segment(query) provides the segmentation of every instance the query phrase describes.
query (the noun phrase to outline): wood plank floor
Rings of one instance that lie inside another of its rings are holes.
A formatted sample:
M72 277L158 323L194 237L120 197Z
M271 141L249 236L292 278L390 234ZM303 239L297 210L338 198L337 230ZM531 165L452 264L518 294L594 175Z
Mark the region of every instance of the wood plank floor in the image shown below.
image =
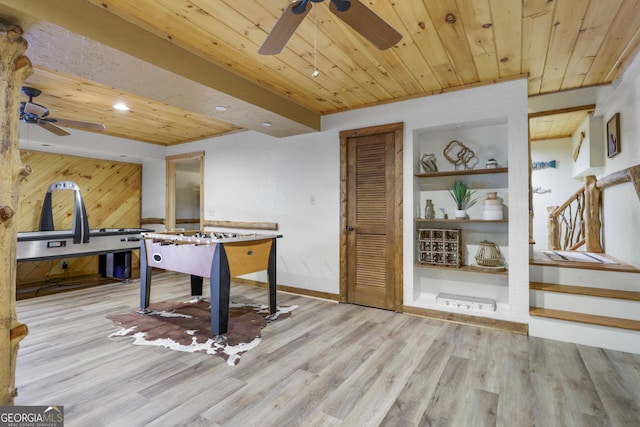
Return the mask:
M280 305L299 305L290 319L270 324L263 331L263 342L242 357L239 365L230 368L220 357L176 352L162 348L134 346L126 338L107 338L115 329L105 315L133 311L138 306L138 281L18 301L19 320L28 324L31 333L21 344L17 365L18 405L64 405L66 426L344 426L640 426L640 355L631 354L529 337L506 332L451 323L283 293L278 295ZM171 273L154 274L152 301L188 299L188 276ZM232 289L232 301L261 303L266 301L266 290L236 284Z

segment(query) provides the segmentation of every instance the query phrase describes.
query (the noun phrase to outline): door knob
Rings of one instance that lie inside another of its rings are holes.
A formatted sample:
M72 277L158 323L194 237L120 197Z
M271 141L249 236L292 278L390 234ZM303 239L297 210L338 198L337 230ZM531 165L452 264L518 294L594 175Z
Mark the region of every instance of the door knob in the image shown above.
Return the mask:
M353 230L355 229L354 226L350 225L349 225L346 228L347 232L355 231Z

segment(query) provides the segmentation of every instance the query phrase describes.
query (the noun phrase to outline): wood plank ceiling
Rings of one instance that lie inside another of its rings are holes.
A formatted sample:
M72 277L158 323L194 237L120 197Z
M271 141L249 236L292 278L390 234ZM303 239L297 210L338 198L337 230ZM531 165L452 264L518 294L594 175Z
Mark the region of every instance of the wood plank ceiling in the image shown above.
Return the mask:
M327 114L527 76L529 96L609 83L617 78L637 53L640 42L640 3L636 0L493 0L363 0L364 4L382 17L403 35L401 42L391 49L379 51L329 11L327 2L315 4L316 10L307 15L281 54L273 56L258 55L257 51L287 4L288 0L85 0L90 4L151 33L157 37L273 93L285 100L319 115ZM38 69L29 82L38 87L46 87L49 94L45 101L52 115L79 120L105 122L107 134L165 145L170 145L231 132L246 127L179 107L130 94L136 113L124 117L97 100L128 96L120 88L102 86L72 75L58 75L45 64L32 57ZM314 12L317 16L317 57L314 57ZM317 78L312 77L315 62L320 73ZM0 4L11 8L10 1L0 0ZM87 94L87 98L80 99L79 92Z
M529 141L536 141L564 138L570 138L587 117L588 115L593 113L595 109L595 105L589 105L578 108L568 109L565 111L555 111L550 114L547 112L534 113L529 115Z

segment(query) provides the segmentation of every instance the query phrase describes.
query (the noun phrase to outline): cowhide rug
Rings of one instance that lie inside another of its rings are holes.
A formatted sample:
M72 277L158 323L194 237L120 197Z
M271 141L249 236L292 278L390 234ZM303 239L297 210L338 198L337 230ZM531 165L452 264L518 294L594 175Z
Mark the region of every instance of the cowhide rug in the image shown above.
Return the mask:
M214 342L211 335L210 312L210 303L204 299L197 302L163 302L150 305L151 314L143 314L136 312L119 315L108 315L108 319L121 328L118 332L112 333L109 337L129 336L134 338L133 344L165 347L171 349L186 352L203 352L220 356L231 366L237 365L242 354L257 346L261 340L261 329L267 326L268 307L264 306L230 303L228 332L223 335L227 338L221 343ZM288 318L297 306L279 307L274 321Z

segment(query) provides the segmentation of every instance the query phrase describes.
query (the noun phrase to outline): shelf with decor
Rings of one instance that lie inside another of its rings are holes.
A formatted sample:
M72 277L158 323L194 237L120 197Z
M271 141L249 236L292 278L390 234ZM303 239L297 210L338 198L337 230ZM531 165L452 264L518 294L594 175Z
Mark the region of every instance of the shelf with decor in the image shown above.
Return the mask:
M495 243L487 240L480 241L472 255L469 250L470 244L462 240L463 230L456 228L417 228L417 256L416 265L425 268L438 268L483 273L503 273L507 271L504 261L503 254Z
M431 172L415 173L414 176L421 178L432 178L454 176L479 175L486 174L495 174L508 173L508 167L500 167L498 168L472 169Z
M414 270L413 305L426 309L503 319L509 317L509 169L507 165L507 123L491 123L430 130L414 137L414 155L419 171L414 170ZM487 247L493 247L498 256L494 258L486 258L479 255ZM436 161L428 165L423 162L425 158ZM432 239L433 235L444 236L442 240Z
M435 218L425 219L427 218L415 218L414 221L424 223L453 223L457 224L464 223L507 223L509 219L491 219L471 218L465 219L455 218L451 219Z
M428 269L439 269L443 270L456 271L476 273L488 274L507 275L508 271L506 268L502 270L498 270L482 269L476 267L472 265L465 265L458 268L454 267L435 265L416 263L415 267L419 268Z

